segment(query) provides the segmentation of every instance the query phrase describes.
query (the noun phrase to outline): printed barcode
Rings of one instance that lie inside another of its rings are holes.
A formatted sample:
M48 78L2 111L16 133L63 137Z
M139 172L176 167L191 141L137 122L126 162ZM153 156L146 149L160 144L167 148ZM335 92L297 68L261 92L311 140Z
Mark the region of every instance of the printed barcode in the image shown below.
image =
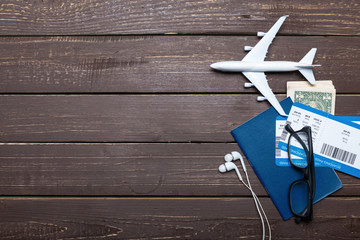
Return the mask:
M275 148L276 152L276 157L282 156L281 155L281 151L278 147L279 141L280 141L280 137L276 137L276 141L275 146L276 144Z
M284 141L285 141L286 137L288 133L285 129L284 129L281 136L281 140Z
M320 153L325 155L342 161L348 163L352 165L354 165L357 155L330 145L324 143L321 149Z
M284 127L284 129L281 136L281 141L285 141L288 134L288 133L285 129ZM289 124L290 126L291 124L291 122L290 121L286 121L286 124L285 125Z

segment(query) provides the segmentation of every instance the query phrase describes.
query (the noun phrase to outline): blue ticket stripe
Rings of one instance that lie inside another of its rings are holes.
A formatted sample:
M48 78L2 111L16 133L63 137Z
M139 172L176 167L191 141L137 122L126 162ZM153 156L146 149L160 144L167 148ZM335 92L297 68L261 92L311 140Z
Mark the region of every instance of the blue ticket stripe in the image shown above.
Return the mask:
M285 166L291 166L291 165L288 158L276 158L276 165L278 166L282 166L280 167Z
M323 166L327 166L345 173L349 174L358 178L360 178L360 170L353 167L330 159L317 154L314 154L314 159L315 163L317 163Z
M288 144L285 143L280 141L278 147L279 149L287 152Z
M287 158L276 158L276 165L282 167L288 167L293 166L290 163L289 159ZM318 163L315 159L314 162L314 166L317 167L329 167L326 165L324 165L319 162Z

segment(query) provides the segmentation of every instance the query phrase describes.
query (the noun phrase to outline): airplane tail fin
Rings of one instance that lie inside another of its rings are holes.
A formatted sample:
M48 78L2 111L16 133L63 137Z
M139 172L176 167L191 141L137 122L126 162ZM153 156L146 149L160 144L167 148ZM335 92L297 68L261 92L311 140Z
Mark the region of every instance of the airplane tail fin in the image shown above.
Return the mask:
M312 70L311 68L305 68L299 70L302 75L313 85L314 85L316 81ZM317 48L312 48L300 61L300 63L309 64L310 66L313 62L313 60L317 50Z
M316 82L312 69L300 69L299 72L308 80L310 84L314 85Z
M311 64L312 64L313 60L317 50L317 48L312 48L300 61L300 63Z

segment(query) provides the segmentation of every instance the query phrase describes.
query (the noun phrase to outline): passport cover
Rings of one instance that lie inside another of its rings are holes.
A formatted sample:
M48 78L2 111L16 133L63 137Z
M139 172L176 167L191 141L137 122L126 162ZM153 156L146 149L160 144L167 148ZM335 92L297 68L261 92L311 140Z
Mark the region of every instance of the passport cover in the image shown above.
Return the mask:
M274 145L275 139L275 126L276 118L280 114L272 107L231 131L231 133L251 165L254 171L268 193L283 219L287 220L293 216L289 203L289 188L291 183L299 179L303 178L303 173L292 167L280 167L275 164L275 149ZM315 190L314 203L322 199L336 191L342 187L342 183L332 168L325 167L315 167L315 177L316 185ZM280 102L280 103L286 113L288 114L293 103L289 97ZM316 206L313 211L316 212Z

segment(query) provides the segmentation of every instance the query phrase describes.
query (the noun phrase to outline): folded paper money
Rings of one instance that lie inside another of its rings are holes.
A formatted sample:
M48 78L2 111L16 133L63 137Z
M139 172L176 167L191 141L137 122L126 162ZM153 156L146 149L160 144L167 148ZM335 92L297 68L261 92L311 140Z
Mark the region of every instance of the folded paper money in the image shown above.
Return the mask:
M293 81L287 82L287 96L291 98L294 102L298 102L306 105L334 115L335 113L335 105L336 91L334 86L331 80L326 80L322 81L316 81L316 85L312 85L306 81Z

